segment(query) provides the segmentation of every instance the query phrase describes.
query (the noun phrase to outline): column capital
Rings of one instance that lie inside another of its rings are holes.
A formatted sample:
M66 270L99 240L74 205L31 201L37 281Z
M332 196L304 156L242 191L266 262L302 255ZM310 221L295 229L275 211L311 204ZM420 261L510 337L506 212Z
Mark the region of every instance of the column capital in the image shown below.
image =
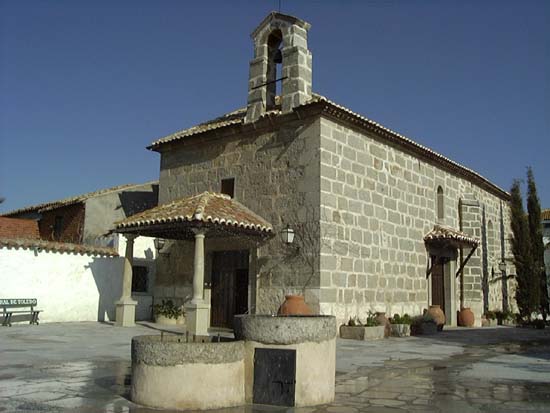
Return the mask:
M126 233L124 234L123 234L127 241L127 242L131 242L135 240L139 235L137 234L130 233Z
M205 228L192 228L191 230L195 235L195 237L200 237L200 236L204 237L206 235L207 231L207 229Z

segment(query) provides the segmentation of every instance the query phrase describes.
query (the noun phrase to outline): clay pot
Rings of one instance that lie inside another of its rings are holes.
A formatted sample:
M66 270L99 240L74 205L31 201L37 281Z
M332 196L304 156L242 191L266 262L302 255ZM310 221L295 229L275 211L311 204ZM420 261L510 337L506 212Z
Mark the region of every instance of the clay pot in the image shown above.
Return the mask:
M459 313L458 316L458 324L461 326L467 327L471 327L474 325L475 317L473 313L470 308L462 308Z
M278 315L313 315L313 312L310 307L306 304L303 296L299 295L286 295L285 300L281 305L278 310Z
M430 315L431 315L435 322L436 322L438 331L441 331L446 321L446 318L444 313L441 309L439 305L430 305L430 309L426 312Z
M391 324L389 320L385 315L385 312L378 312L375 314L377 314L376 318L378 321L380 326L384 326L384 337L389 337L391 334Z

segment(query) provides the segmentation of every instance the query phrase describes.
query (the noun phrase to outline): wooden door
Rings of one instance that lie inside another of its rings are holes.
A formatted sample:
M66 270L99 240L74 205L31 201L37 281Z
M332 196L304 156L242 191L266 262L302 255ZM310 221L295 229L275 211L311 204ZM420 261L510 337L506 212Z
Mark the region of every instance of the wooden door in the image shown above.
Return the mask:
M212 267L211 304L211 325L215 327L233 328L233 315L246 313L248 309L248 251L222 251L214 253Z
M433 265L432 274L432 305L440 305L440 307L444 312L445 308L445 303L444 280L444 259L439 257L433 257L435 264Z

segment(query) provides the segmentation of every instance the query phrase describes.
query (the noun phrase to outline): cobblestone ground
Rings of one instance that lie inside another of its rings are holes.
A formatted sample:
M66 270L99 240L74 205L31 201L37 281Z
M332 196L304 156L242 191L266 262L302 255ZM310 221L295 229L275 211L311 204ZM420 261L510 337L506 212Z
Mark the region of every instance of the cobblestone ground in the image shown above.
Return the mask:
M314 408L281 409L264 406L248 406L217 411L226 413L249 412L324 412L335 413L358 412L499 412L550 411L550 331L502 327L498 328L449 330L432 337L394 338L373 342L339 340L337 346L336 400L331 405ZM129 340L133 335L153 333L147 326L125 329L98 323L69 323L34 326L23 325L0 329L0 412L118 412L151 413L159 411L137 406L128 400L130 380Z

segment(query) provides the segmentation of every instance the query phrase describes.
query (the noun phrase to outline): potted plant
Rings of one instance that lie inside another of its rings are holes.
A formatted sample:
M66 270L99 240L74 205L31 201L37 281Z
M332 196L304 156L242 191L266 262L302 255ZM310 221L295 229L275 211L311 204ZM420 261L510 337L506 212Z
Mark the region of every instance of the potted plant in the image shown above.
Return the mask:
M496 311L495 314L499 325L512 326L516 326L516 322L518 319L518 315L516 315L510 311Z
M391 328L391 336L396 337L401 337L410 336L411 330L411 318L407 313L402 316L398 314L394 314L393 318L390 318Z
M420 315L412 318L411 323L411 335L432 335L438 333L437 323L434 319L432 315L428 313L423 314L425 315Z
M172 300L162 300L160 304L153 305L153 312L156 323L163 324L168 324L172 325L179 324L184 324L185 320L184 316L185 314L183 306L175 306Z
M485 327L494 327L498 325L497 317L495 311L490 311L490 310L485 312L482 318L482 326Z
M340 337L346 339L367 340L384 339L384 334L385 326L380 324L380 322L377 317L377 314L369 311L364 323L357 317L351 318L346 325L340 325Z

